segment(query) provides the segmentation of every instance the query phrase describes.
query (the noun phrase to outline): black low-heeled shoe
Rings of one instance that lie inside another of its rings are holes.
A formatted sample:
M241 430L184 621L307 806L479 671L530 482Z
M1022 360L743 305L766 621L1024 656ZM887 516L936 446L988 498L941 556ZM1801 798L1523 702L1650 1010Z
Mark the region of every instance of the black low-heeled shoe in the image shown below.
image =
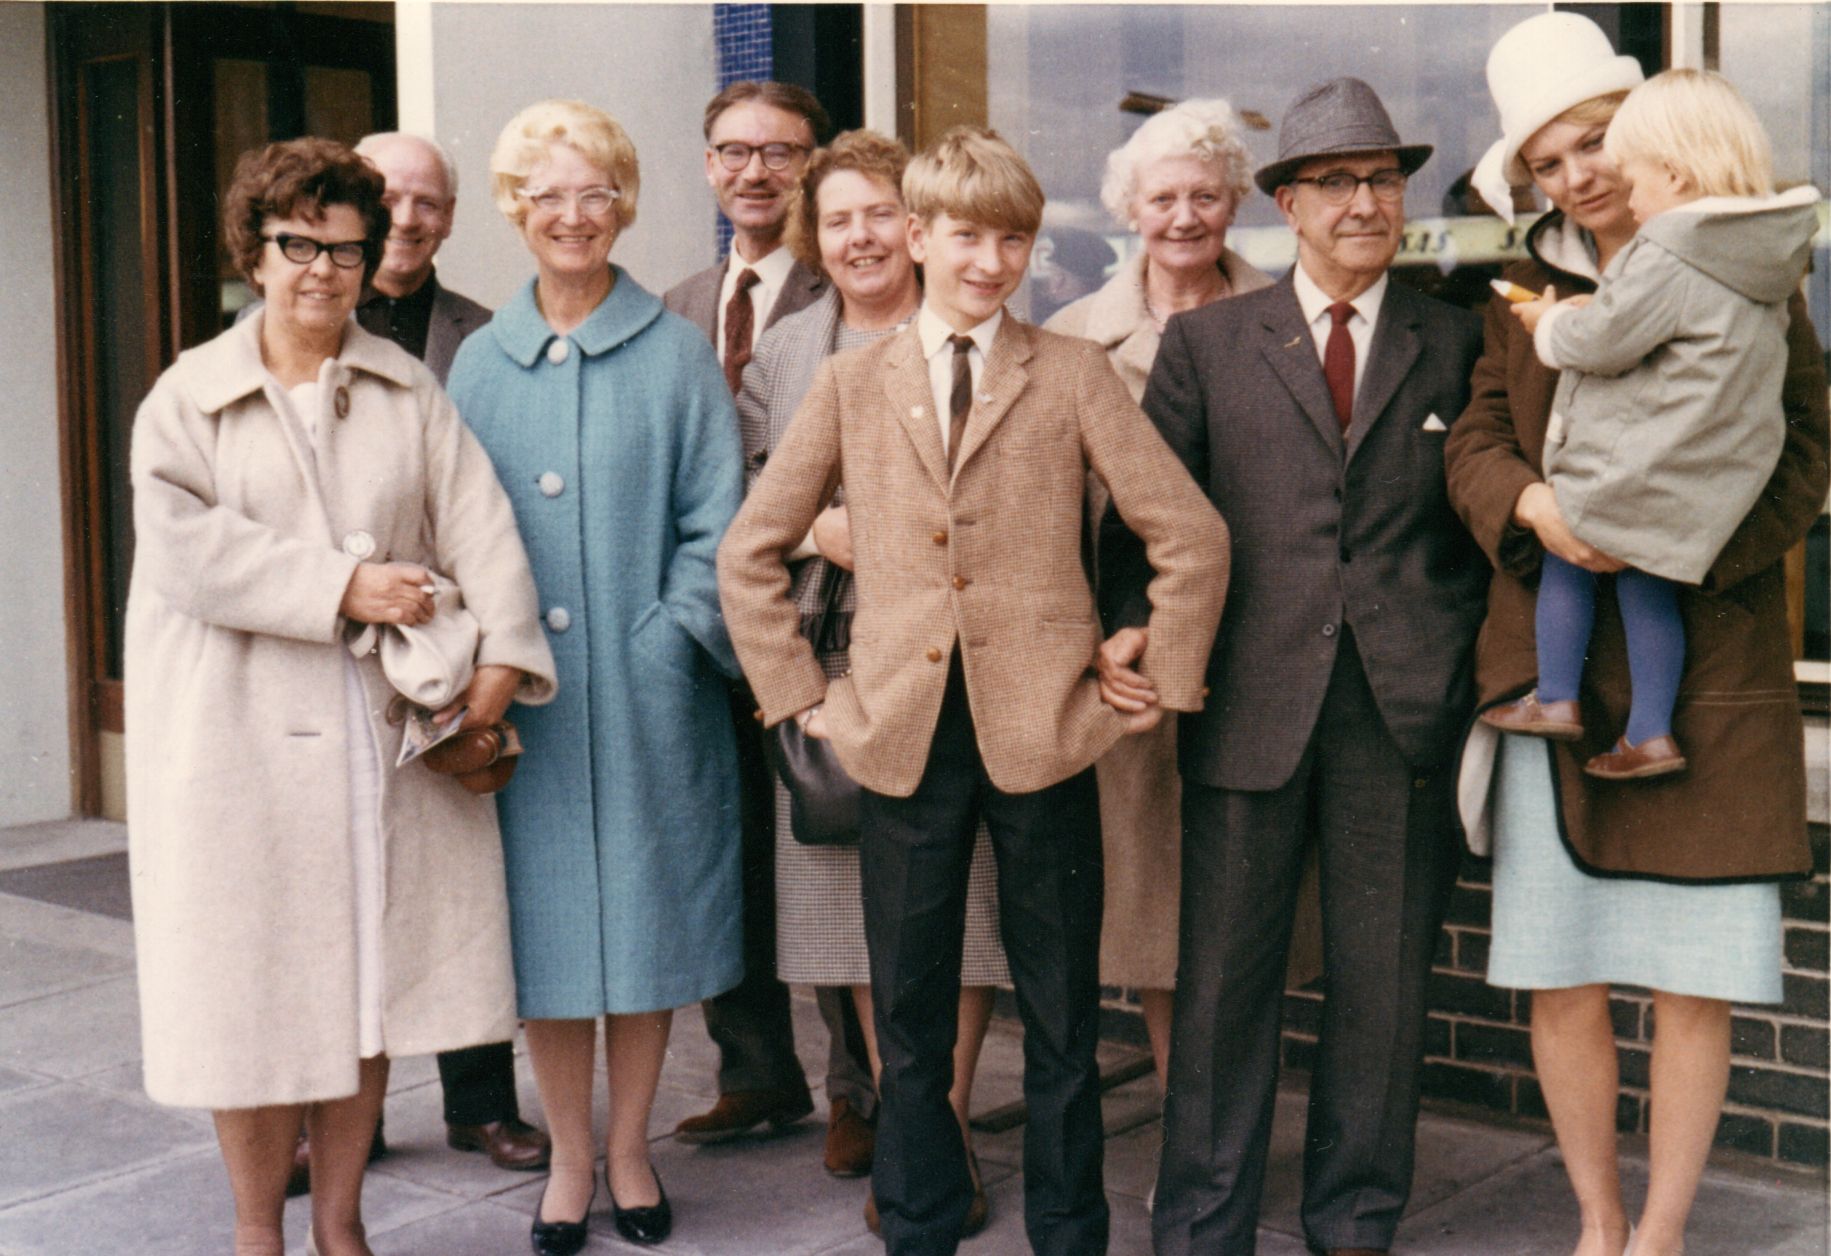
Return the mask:
M642 1245L655 1245L664 1241L671 1233L672 1219L671 1207L658 1174L651 1165L650 1170L655 1180L660 1199L657 1204L643 1207L625 1208L619 1205L612 1189L611 1196L613 1223L619 1235L630 1242ZM608 1165L606 1171L608 1187Z
M585 1217L576 1222L545 1222L540 1219L540 1205L538 1204L530 1235L531 1248L535 1256L574 1256L584 1248L588 1239L589 1215L591 1206L595 1201L595 1180L592 1200L588 1203Z

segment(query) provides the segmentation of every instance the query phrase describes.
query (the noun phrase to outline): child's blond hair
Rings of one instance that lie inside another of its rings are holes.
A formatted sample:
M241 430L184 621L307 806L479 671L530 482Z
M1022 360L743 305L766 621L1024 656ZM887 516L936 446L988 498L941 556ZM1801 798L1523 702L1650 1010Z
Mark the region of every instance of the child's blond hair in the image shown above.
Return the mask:
M956 126L911 161L903 175L903 197L909 211L930 224L940 214L1009 231L1035 234L1040 227L1045 198L1039 183L1023 158L994 131L976 126Z
M1616 113L1604 140L1605 149L1618 163L1629 158L1662 165L1688 181L1699 196L1765 197L1774 194L1771 142L1753 110L1727 79L1711 71L1681 68L1662 72L1634 89Z

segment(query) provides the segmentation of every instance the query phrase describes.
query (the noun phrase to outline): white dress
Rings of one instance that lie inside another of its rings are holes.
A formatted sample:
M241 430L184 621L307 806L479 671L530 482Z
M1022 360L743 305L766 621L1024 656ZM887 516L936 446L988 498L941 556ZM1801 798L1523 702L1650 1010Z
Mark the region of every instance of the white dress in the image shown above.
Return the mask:
M354 658L345 650L343 656L346 698L346 731L352 864L354 879L354 922L356 937L359 1056L366 1059L381 1055L383 1048L382 1021L383 964L382 921L385 899L385 867L379 819L381 784L381 759L365 709L367 702ZM293 413L315 448L318 437L318 384L310 381L284 391Z

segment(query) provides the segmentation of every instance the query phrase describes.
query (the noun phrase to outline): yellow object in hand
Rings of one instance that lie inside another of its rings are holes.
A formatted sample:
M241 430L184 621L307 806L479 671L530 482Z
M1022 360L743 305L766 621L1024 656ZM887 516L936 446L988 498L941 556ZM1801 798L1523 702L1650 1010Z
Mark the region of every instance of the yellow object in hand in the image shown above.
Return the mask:
M1501 297L1512 303L1521 304L1539 300L1541 295L1521 286L1502 279L1490 280L1490 287Z

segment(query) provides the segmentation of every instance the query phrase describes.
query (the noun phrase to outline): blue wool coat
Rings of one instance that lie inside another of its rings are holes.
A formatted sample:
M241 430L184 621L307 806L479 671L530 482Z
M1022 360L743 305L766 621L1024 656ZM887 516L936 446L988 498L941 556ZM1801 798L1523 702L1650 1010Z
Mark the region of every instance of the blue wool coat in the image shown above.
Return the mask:
M520 1015L562 1019L673 1008L722 992L742 978L737 766L725 675L737 668L718 605L714 550L742 500L741 448L731 399L707 339L617 267L613 290L583 325L557 337L536 308L532 281L460 348L449 382L450 395L489 453L511 500L529 554L560 682L555 703L515 714L527 754L514 779L499 797Z

